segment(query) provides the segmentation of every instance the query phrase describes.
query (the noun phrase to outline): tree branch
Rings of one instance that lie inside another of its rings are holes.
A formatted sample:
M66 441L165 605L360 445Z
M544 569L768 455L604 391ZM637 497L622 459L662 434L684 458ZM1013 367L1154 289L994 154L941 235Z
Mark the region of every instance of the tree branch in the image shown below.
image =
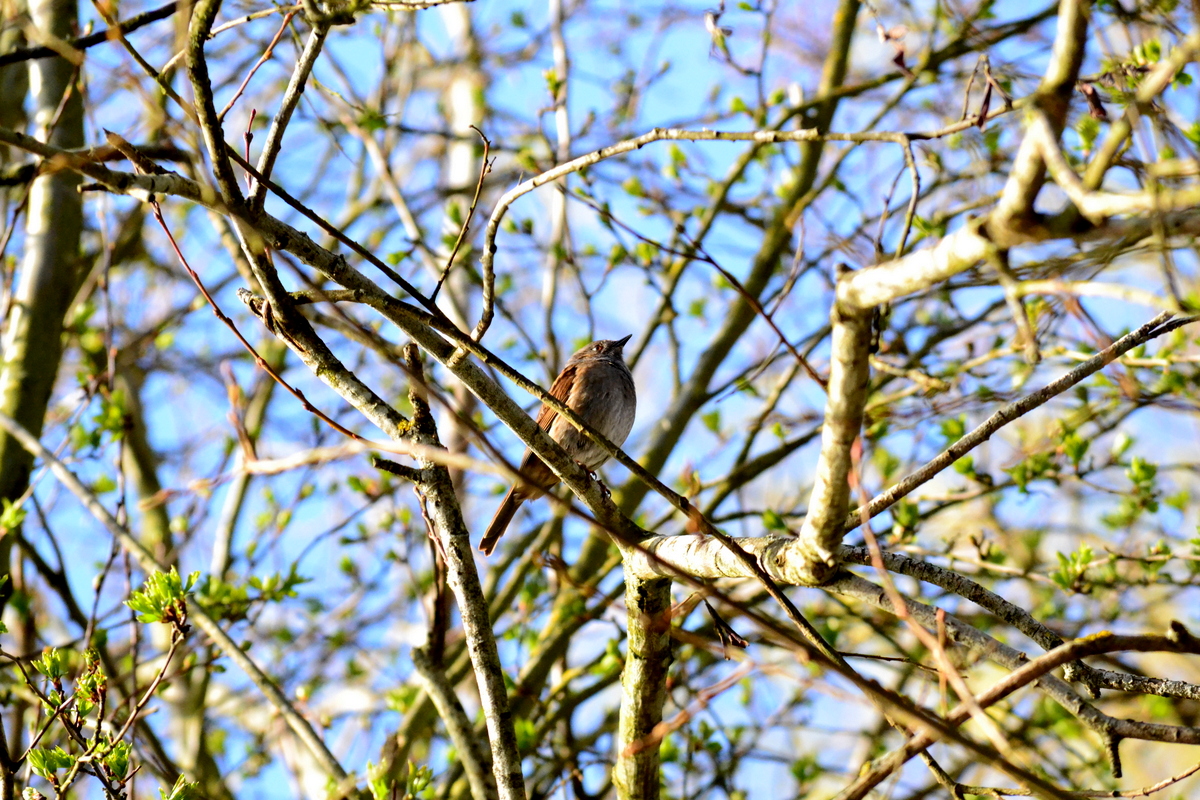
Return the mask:
M224 654L240 668L282 716L295 735L304 743L328 776L337 781L346 780L347 774L303 716L299 714L276 685L202 607L193 600L188 600L188 617L214 641ZM0 425L34 456L42 461L58 479L108 531L135 560L146 574L167 571L142 544L119 523L73 473L22 426L6 415L0 414Z

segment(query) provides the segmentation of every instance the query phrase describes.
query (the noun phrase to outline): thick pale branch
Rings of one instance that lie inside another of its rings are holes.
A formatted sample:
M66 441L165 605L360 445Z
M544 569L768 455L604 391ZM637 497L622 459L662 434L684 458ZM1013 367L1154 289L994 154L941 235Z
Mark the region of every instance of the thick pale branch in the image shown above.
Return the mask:
M873 518L944 470L987 440L1001 428L1078 384L1130 350L1180 327L1200 320L1200 316L1173 318L1164 312L1043 388L999 409L986 420L925 465L870 501L867 507L867 516ZM656 536L642 542L637 550L627 554L627 569L641 577L684 575L705 579L728 577L751 578L755 574L716 540L697 536ZM804 585L811 583L805 565L809 550L802 538L770 536L737 539L742 548L755 555L771 577L782 584ZM856 511L843 516L842 534L861 524L861 515Z
M1087 190L1083 182L1070 166L1062 152L1049 121L1043 114L1034 114L1026 133L1026 138L1036 146L1052 177L1084 217L1095 224L1101 224L1108 217L1121 215L1155 213L1191 208L1200 205L1200 186L1174 191L1156 190L1127 194Z
M919 250L897 260L854 272L839 281L837 288L837 300L844 305L854 308L866 309L892 302L948 279L982 261L994 248L990 241L980 232L981 220L969 220L963 227L945 236L933 247Z
M1052 122L1055 140L1062 130L1085 51L1087 31L1087 0L1062 0L1059 7L1056 35L1049 63L1036 95L1036 104ZM1045 166L1037 143L1026 136L1021 143L1011 166L999 203L990 216L988 231L990 239L1003 247L1025 240L1032 226L1034 204L1043 185Z
M1050 279L1021 281L1016 284L1014 290L1016 295L1021 297L1040 294L1053 295L1061 294L1082 297L1100 297L1118 300L1122 302L1156 308L1173 313L1179 313L1180 309L1170 297L1165 297L1148 290L1123 284L1088 281L1069 281Z
M804 583L820 584L830 577L836 567L836 552L843 534L842 522L848 510L853 446L860 433L868 387L872 313L868 310L835 306L831 319L832 323L831 364L820 454L809 504L809 510L800 533L798 544L802 559L799 569L808 576Z
M622 691L617 738L618 750L612 778L618 797L629 800L659 797L661 780L659 755L661 736L655 735L655 729L662 719L662 711L666 696L666 678L671 659L671 582L658 577L646 579L626 572L625 587L626 606L628 610L628 636L625 663L622 673Z

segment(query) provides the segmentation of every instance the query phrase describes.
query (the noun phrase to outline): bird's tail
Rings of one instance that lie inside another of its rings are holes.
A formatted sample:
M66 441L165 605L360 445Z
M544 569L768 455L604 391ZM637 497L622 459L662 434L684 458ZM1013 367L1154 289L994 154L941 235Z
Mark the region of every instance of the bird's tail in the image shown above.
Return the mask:
M499 539L505 532L525 498L517 495L517 488L515 484L505 496L479 544L479 550L485 555L490 555L494 549Z

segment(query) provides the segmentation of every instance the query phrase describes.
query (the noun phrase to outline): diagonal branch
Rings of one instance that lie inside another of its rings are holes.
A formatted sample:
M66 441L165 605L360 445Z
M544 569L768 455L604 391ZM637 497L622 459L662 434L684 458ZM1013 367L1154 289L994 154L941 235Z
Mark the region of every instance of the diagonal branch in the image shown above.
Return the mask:
M306 746L328 776L339 782L347 778L347 774L308 722L291 704L271 679L194 599L188 603L189 619L208 635L216 644L250 679L285 720L291 730ZM145 546L114 518L89 489L58 459L22 426L10 417L0 414L0 426L20 442L23 447L47 466L63 486L68 489L138 563L142 570L148 574L166 571Z
M244 199L229 159L221 121L216 110L204 47L222 0L199 0L193 7L188 31L187 66L195 101L195 111L217 180L217 184L226 202L233 206L240 207Z
M329 31L330 23L322 19L315 23L290 79L279 108L273 119L256 168L262 177L269 180L282 145L284 133L300 100L306 83ZM255 184L250 197L251 208L262 210L267 188L266 180L260 180Z
M81 51L106 42L157 21L169 18L176 13L178 6L177 2L169 2L161 7L139 14L112 27L63 43L75 51ZM47 58L61 54L55 49L43 46L16 49L0 55L0 67L28 60Z

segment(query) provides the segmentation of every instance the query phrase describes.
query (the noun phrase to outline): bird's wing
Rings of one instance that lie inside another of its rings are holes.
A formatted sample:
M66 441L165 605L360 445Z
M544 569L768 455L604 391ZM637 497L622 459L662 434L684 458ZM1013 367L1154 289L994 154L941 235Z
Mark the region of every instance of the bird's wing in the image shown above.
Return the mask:
M550 395L570 406L570 392L575 382L577 365L572 363L568 363L554 381L550 389ZM555 410L546 405L542 405L537 418L537 424L545 431L549 431L558 414Z

